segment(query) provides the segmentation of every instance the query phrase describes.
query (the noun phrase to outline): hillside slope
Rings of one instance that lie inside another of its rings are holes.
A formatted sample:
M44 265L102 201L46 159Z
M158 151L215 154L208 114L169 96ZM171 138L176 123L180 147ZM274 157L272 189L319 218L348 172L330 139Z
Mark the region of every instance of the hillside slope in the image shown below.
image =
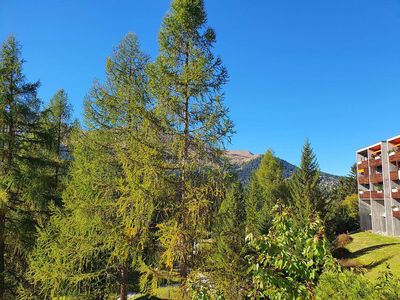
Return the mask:
M263 155L259 154L254 154L249 151L245 150L227 150L225 153L231 162L235 167L240 181L246 184L249 180L254 171L258 168L262 159ZM321 172L321 178L322 186L329 188L334 187L338 183L339 177L338 176L323 172ZM297 167L294 165L282 159L278 158L281 164L284 178L288 178L296 171Z

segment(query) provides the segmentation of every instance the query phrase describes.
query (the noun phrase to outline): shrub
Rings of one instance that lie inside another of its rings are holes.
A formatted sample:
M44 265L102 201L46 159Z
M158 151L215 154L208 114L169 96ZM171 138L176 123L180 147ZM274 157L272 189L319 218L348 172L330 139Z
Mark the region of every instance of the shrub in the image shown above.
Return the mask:
M359 230L358 201L358 197L357 193L352 195L348 196L343 200L337 203L335 201L331 206L328 213L327 212L326 226L329 230L328 234L330 238L334 239L337 234L352 232Z
M340 273L336 272L326 272L320 277L318 285L316 289L316 299L320 299L323 300L328 299L333 300L337 299L338 300L346 299L353 300L362 299L366 300L373 299L373 285L366 279L364 275L355 273L351 271L345 271Z
M362 274L347 270L343 272L325 272L320 278L319 283L316 289L316 299L329 299L333 300L337 299L339 300L344 299L355 300L359 299L370 300L376 300L380 299L385 300L395 300L400 299L400 279L392 274L389 270L380 274L380 275L375 281L371 282Z
M330 253L328 243L324 235L324 228L319 218L310 219L300 224L296 222L291 212L286 207L276 207L276 211L269 234L254 238L250 236L247 238L251 253L247 256L250 266L249 270L252 278L252 285L248 296L253 299L258 299L262 298L271 299L295 299L299 298L304 299L312 297L315 285L323 270L328 266L336 266Z
M348 244L353 241L353 238L349 235L345 233L341 234L336 238L336 246L339 247L343 247L347 245Z

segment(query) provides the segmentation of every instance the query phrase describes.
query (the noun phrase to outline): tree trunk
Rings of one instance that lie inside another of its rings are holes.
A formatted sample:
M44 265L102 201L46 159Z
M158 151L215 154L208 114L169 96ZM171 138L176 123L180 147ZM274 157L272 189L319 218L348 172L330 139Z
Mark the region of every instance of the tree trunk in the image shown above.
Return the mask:
M125 300L129 299L127 297L128 290L127 292L127 274L128 272L126 267L122 267L120 271L121 278L120 279L120 300ZM2 300L1 298L0 300Z
M186 193L185 184L187 179L186 176L186 165L188 157L189 149L189 91L189 84L187 81L184 102L184 139L183 152L181 165L181 194L182 216L182 225L184 234L183 247L183 254L184 258L180 270L180 274L183 279L185 284L188 274L188 259L190 248L188 244L190 242L187 235L187 223L188 221L186 199ZM186 67L189 63L188 45L186 45L185 62Z

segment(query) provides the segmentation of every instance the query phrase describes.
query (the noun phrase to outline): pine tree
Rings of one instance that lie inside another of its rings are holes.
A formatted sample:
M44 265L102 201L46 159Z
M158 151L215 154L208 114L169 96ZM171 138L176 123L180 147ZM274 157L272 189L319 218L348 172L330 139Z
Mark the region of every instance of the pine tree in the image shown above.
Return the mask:
M159 226L159 240L164 250L161 256L161 264L168 269L178 273L184 287L190 272L196 269L201 262L195 249L201 241L209 236L210 211L220 196L220 177L214 175L213 167L217 166L226 140L232 134L232 124L227 115L227 110L223 104L222 86L227 80L227 72L220 59L215 57L211 50L216 38L214 30L206 27L206 14L203 0L173 0L170 11L164 19L159 36L160 53L157 59L149 68L149 85L152 95L156 100L156 112L162 128L161 134L165 143L165 149L168 160L170 179L173 183L175 192L168 197L172 209L164 221Z
M21 56L21 47L12 35L1 45L0 57L0 201L0 299L9 299L15 297L17 286L26 284L24 273L26 269L26 257L34 243L36 218L46 204L36 194L43 194L38 188L38 176L37 169L41 166L43 159L37 156L40 139L38 135L38 120L40 103L36 95L39 82L31 83L27 82L22 70L23 60Z
M247 226L247 233L265 233L269 225L268 225L271 219L271 211L278 201L287 201L288 195L282 172L281 165L271 150L268 150L262 158L260 165L251 178L249 184L246 194L246 214L247 218L246 222Z
M289 182L290 186L290 192L292 196L292 202L298 214L299 219L307 220L310 215L314 212L318 212L323 213L325 206L324 200L321 196L319 184L320 182L320 170L314 153L308 140L307 139L303 147L300 166L293 175Z
M74 160L71 172L71 179L63 196L64 209L55 213L48 227L43 229L40 233L37 247L32 257L30 274L38 289L46 296L72 295L89 299L114 295L119 286L120 299L127 299L128 275L137 270L146 250L154 207L154 201L158 196L158 191L163 191L163 183L156 169L159 151L152 127L154 123L151 117L152 104L146 92L147 78L145 71L148 59L140 50L137 39L133 34L128 34L107 61L106 70L106 80L104 84L95 82L85 102L85 128L76 135L73 145L74 151Z

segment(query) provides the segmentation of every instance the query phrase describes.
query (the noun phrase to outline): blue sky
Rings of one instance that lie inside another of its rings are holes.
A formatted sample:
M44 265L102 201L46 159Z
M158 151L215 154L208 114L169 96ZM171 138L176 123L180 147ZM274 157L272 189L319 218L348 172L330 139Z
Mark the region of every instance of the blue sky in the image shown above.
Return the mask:
M221 56L230 73L230 80L226 87L226 102L237 130L229 149L247 149L255 153L262 153L268 148L273 148L277 156L297 164L305 138L309 138L317 155L322 170L341 175L346 174L354 160L357 149L400 133L400 0L309 0L305 1L291 0L205 0L210 24L217 32L215 52ZM105 59L128 31L138 34L143 49L153 58L157 55L157 36L161 21L170 4L170 0L126 0L114 1L84 0L0 0L0 41L12 32L23 46L23 56L26 61L25 72L29 80L40 80L42 84L38 94L45 103L61 87L68 92L77 118L82 116L82 101L95 78L103 78Z

